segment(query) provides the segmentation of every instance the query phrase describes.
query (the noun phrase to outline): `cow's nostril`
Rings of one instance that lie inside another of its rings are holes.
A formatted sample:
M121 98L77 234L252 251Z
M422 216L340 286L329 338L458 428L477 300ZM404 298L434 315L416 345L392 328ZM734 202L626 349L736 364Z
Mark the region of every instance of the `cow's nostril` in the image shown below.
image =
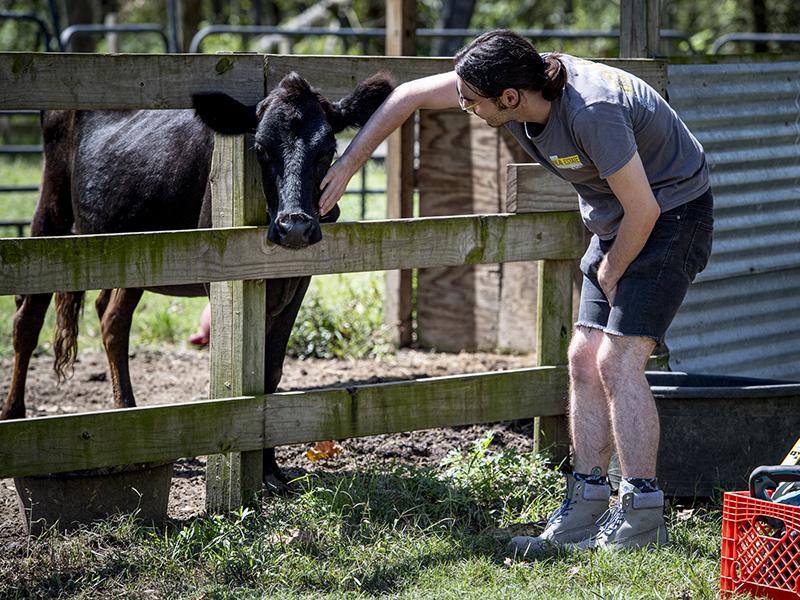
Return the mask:
M287 231L287 226L286 222L282 219L277 219L275 223L276 231L282 235L285 235Z
M315 224L314 219L308 214L301 212L294 212L281 215L275 221L276 233L280 243L285 246L298 248L307 246L318 241L319 235L314 231L320 229Z

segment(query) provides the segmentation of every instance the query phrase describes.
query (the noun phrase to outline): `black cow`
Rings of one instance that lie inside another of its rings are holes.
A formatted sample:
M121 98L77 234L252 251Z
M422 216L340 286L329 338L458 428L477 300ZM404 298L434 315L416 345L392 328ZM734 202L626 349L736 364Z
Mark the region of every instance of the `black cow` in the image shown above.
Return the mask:
M211 195L208 181L215 131L224 134L254 133L270 220L268 238L276 244L301 249L322 239L318 210L319 184L336 153L335 134L350 126L362 126L393 89L391 82L381 73L361 82L351 94L334 104L325 99L300 76L292 72L257 106L246 106L224 94L213 93L194 96L195 110L133 111L50 111L43 113L44 165L41 192L30 230L33 236L51 236L203 228L211 226ZM136 406L128 367L129 334L133 314L144 289L103 290L95 301L111 372L115 407ZM268 393L276 390L281 377L287 341L311 277L267 280L265 388ZM18 296L13 332L15 359L12 380L0 419L24 418L24 390L27 371L52 294ZM84 293L56 293L57 329L54 343L55 369L60 381L69 373L77 351L78 320ZM171 295L199 296L208 294L207 284L154 289ZM265 477L271 473L281 478L272 449L265 452ZM323 221L335 221L339 211L332 211Z

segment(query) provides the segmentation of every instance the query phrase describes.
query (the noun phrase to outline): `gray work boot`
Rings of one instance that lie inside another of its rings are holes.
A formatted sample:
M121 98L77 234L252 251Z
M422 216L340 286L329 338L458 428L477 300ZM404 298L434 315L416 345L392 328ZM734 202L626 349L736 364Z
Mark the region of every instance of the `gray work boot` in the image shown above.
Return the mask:
M664 496L662 490L646 493L642 493L629 488L625 489L624 483L620 490L620 501L617 506L609 510L597 524L599 531L592 539L577 545L580 549L593 548L604 550L613 550L625 548L643 548L649 546L665 545L669 543L664 517Z
M596 523L598 519L608 508L610 489L607 484L598 485L576 480L573 475L566 475L567 491L566 496L559 508L551 515L543 532L537 537L520 536L515 537L509 542L508 553L517 558L524 558L539 553L553 551L570 544L586 540L598 533Z

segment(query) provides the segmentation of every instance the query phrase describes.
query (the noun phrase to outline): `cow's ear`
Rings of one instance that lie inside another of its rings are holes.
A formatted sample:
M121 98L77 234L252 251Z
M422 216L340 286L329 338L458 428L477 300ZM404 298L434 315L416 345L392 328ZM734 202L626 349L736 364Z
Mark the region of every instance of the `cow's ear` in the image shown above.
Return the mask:
M361 127L378 108L390 94L395 87L390 76L385 73L377 73L361 82L351 94L334 103L323 102L330 123L335 134L348 127Z
M258 125L258 118L255 106L245 105L225 93L212 92L210 93L200 93L192 95L193 106L200 119L209 127L216 132L227 135L236 135L255 132Z

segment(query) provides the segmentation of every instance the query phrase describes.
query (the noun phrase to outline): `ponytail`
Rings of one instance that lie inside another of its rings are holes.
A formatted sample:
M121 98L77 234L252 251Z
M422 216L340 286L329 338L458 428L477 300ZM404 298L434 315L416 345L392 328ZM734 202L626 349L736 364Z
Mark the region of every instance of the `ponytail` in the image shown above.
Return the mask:
M567 71L557 54L550 54L544 59L545 65L544 83L540 90L543 98L548 101L552 101L558 98L561 94L567 82Z

